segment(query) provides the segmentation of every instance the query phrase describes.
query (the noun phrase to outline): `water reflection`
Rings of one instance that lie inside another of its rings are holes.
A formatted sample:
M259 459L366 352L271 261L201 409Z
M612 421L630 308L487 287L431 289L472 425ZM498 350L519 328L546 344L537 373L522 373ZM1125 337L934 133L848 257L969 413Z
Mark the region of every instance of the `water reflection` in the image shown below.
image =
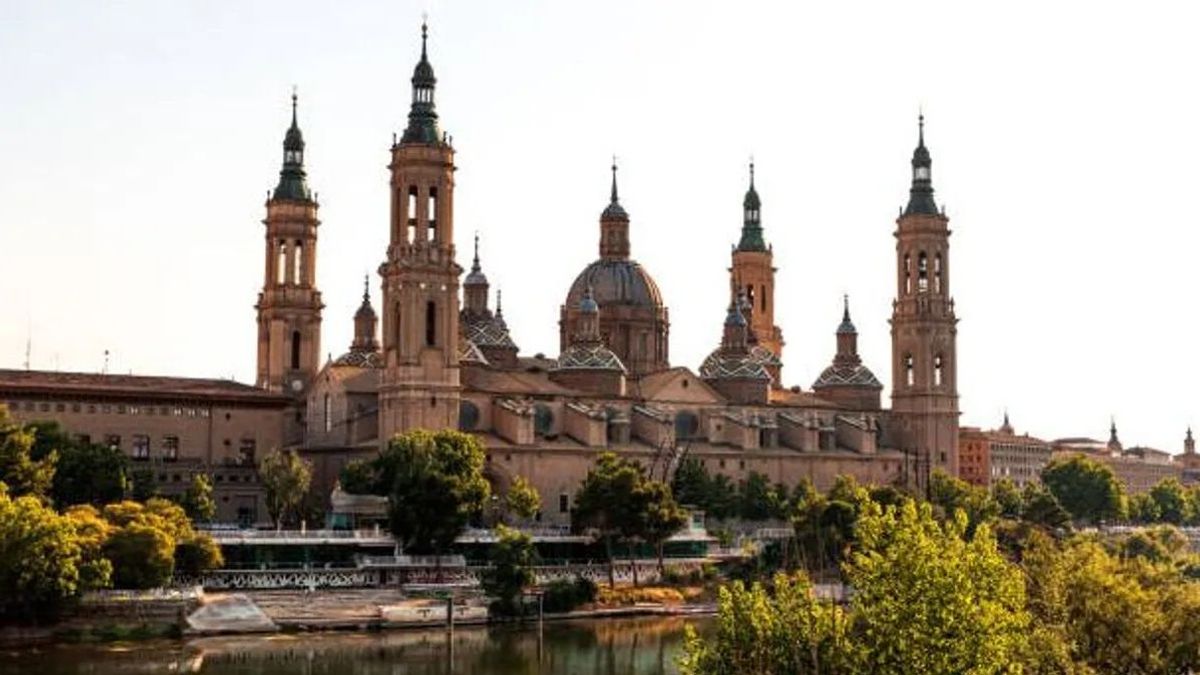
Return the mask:
M677 672L674 662L681 649L684 626L689 622L703 626L706 619L652 618L640 619L546 623L540 632L536 626L457 627L452 635L443 630L286 635L197 639L184 642L160 642L99 646L61 646L20 653L0 653L0 675L34 673L49 675L120 675L140 673L201 673L207 675L459 675L471 674L532 675L559 673L606 675L666 675Z

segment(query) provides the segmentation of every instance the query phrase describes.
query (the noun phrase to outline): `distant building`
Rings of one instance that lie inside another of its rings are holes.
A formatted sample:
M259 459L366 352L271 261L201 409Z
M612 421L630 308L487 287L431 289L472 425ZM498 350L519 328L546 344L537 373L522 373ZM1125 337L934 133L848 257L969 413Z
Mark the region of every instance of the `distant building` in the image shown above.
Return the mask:
M1125 449L1119 438L1115 420L1110 425L1110 439L1106 442L1084 437L1075 437L1058 439L1052 442L1054 458L1078 454L1082 454L1105 464L1110 467L1129 493L1144 493L1165 478L1183 479L1185 462L1176 462L1169 452L1148 447L1136 446ZM1187 444L1185 440L1185 453Z
M972 427L960 428L959 444L960 478L972 484L988 487L1003 479L1009 479L1020 487L1039 481L1041 471L1050 460L1052 447L1045 441L1025 434L1016 436L1006 412L1003 423L999 429L987 431Z
M219 520L249 524L268 522L263 489L257 478L256 463L266 452L283 446L284 409L289 405L289 398L230 380L10 370L0 370L0 402L6 405L12 417L20 422L53 421L81 440L118 448L130 457L133 471L147 471L159 492L167 496L183 493L194 474L208 474L212 479Z

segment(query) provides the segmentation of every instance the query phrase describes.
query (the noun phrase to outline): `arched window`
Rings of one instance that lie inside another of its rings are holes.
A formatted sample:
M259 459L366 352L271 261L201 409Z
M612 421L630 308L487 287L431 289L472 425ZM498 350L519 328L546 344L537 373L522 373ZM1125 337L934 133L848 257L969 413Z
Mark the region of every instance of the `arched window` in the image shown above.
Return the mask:
M928 260L925 252L921 251L918 256L918 292L926 292L928 289Z
M765 284L760 287L760 302L762 312L767 312L767 299L768 295L766 291Z
M935 293L942 293L942 258L940 253L936 253L934 260L934 289Z
M473 402L466 400L461 400L459 407L459 431L470 431L475 430L479 422L479 409Z
M903 260L904 284L904 290L905 294L911 294L912 290L911 285L911 260L910 255L906 253Z
M302 284L303 274L302 272L304 263L303 254L303 245L302 241L296 240L294 250L293 284L298 286Z
M748 307L752 310L754 306L755 300L755 289L753 285L746 285L746 298Z
M278 247L276 277L276 283L281 285L286 283L287 246L285 241L280 240Z
M934 363L934 385L940 387L943 382L943 360L941 354L935 356Z
M431 186L429 190L427 208L427 217L428 223L427 236L427 240L431 242L435 241L437 237L437 219L438 199L437 188Z
M432 347L436 345L437 332L436 327L437 314L436 309L436 303L432 300L427 302L426 309L425 336L426 346Z
M332 425L331 394L326 393L323 398L323 408L324 430L327 434L332 430Z
M292 335L291 350L291 369L300 369L302 341L300 331L293 331Z
M416 243L416 216L418 193L418 188L414 185L409 186L406 210L407 231L404 238L406 243Z
M912 387L914 384L914 360L912 354L907 354L904 358L905 378L907 386Z

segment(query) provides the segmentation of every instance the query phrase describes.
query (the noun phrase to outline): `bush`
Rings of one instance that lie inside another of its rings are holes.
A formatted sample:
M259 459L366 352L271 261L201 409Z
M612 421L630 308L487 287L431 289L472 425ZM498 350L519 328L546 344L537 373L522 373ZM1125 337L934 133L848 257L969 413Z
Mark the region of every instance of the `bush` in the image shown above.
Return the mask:
M570 612L581 605L594 602L597 596L597 585L589 579L582 577L577 577L572 580L562 579L552 582L544 588L543 611L550 613Z
M224 563L222 554L219 546L209 535L198 534L178 542L174 554L176 571L184 576L195 577L207 571L221 567Z
M118 588L143 589L163 586L169 582L174 570L174 554L175 542L170 535L160 529L135 522L116 530L104 545L104 556L112 562L112 576L114 585Z

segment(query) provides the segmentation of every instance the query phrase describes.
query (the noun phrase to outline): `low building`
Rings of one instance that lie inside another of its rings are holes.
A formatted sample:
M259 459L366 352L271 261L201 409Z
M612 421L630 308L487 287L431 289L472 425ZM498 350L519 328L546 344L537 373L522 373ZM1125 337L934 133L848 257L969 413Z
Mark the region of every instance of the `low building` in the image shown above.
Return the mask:
M159 492L168 496L182 493L196 473L209 475L213 484L218 520L247 524L264 523L269 520L255 466L263 454L284 445L283 422L289 398L229 380L13 370L0 370L0 402L6 405L12 417L19 422L52 421L81 440L121 449L130 458L133 471L146 471Z
M1167 478L1184 479L1185 462L1175 461L1169 452L1148 447L1136 446L1126 449L1120 441L1114 420L1110 427L1110 439L1106 442L1084 437L1059 438L1053 442L1053 456L1057 457L1081 454L1109 466L1130 494L1146 492L1159 482Z
M959 445L960 461L960 478L972 484L988 487L1003 479L1008 479L1021 488L1030 483L1039 481L1041 471L1051 459L1051 445L1045 441L1027 434L1016 435L1006 412L1001 428L987 431L971 427L961 429Z

